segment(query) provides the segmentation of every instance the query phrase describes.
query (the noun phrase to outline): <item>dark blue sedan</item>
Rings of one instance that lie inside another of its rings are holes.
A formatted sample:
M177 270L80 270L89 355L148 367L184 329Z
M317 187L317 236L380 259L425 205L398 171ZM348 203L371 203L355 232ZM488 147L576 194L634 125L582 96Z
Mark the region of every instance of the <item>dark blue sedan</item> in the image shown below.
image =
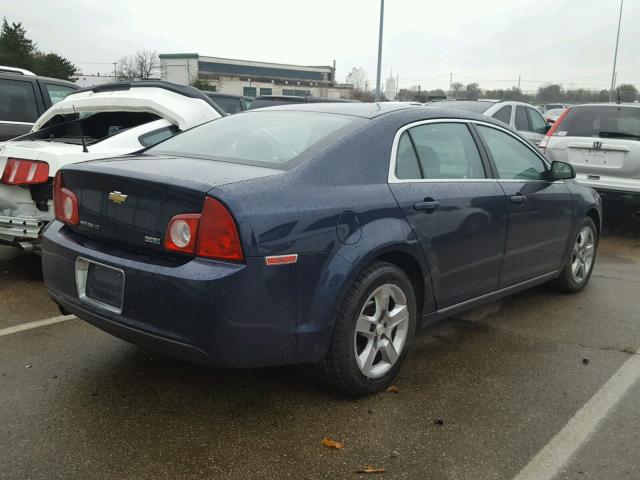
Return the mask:
M44 277L50 293L61 308L127 341L192 361L234 368L312 362L332 385L349 394L366 394L385 388L398 373L418 327L460 311L548 281L571 293L582 290L589 280L595 260L602 215L598 194L574 182L572 166L558 161L551 164L525 140L498 121L468 113L394 104L308 104L270 108L224 117L185 132L136 155L72 165L61 170L55 180L56 221L49 224L42 241Z

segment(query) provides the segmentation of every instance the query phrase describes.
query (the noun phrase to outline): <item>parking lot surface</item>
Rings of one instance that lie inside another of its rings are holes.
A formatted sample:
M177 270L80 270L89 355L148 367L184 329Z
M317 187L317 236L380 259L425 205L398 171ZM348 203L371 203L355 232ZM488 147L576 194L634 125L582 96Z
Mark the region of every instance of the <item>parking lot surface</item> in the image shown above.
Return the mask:
M179 479L363 478L372 476L358 473L366 464L386 470L374 478L404 479L480 479L543 478L550 472L563 479L640 479L640 393L638 351L640 344L640 236L626 233L603 237L591 284L578 295L560 295L545 285L438 323L418 333L413 351L396 381L397 391L355 400L338 397L320 382L310 367L293 367L235 371L206 368L162 357L130 345L74 318L20 331L13 327L62 315L45 293L38 258L0 248L0 479L104 478ZM325 436L345 445L337 451L320 443Z

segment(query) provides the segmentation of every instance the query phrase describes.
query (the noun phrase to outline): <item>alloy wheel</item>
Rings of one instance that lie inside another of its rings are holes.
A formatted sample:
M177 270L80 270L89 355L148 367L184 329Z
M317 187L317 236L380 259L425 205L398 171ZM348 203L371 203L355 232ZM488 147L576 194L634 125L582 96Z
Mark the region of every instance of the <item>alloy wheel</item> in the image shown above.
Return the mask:
M581 285L588 277L592 267L595 253L595 237L593 231L589 226L585 226L580 231L574 244L572 255L572 262L571 269L574 280Z
M409 328L409 313L406 296L400 287L395 284L383 284L375 289L367 299L357 319L354 340L354 351L357 364L361 373L370 378L378 378L385 375L398 360L404 348Z

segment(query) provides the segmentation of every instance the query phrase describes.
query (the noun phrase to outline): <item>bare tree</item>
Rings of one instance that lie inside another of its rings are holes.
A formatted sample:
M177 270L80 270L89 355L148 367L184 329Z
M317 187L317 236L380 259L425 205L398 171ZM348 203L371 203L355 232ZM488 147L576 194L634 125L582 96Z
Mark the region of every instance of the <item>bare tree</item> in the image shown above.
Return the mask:
M145 80L150 78L159 71L160 65L159 57L156 51L149 51L145 50L136 52L136 54L123 57L119 60L117 70L117 76L119 80Z
M360 91L365 90L368 82L367 73L362 67L353 67L349 73L346 78L346 83L354 85L355 91Z

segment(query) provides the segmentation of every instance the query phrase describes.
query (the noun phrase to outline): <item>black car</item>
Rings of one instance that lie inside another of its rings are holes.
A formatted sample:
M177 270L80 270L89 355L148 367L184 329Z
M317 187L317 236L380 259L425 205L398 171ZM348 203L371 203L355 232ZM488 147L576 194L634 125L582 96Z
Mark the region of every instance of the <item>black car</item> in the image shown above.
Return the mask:
M353 100L329 98L325 97L300 96L278 95L263 95L255 98L255 99L249 108L250 110L267 107L282 105L309 103L360 103Z
M244 96L225 94L212 91L203 91L203 93L209 97L213 101L227 114L234 114L248 109L253 102L253 98Z
M37 118L51 106L79 88L74 83L63 80L38 76L27 70L10 67L0 66L0 141L5 141L29 132Z

